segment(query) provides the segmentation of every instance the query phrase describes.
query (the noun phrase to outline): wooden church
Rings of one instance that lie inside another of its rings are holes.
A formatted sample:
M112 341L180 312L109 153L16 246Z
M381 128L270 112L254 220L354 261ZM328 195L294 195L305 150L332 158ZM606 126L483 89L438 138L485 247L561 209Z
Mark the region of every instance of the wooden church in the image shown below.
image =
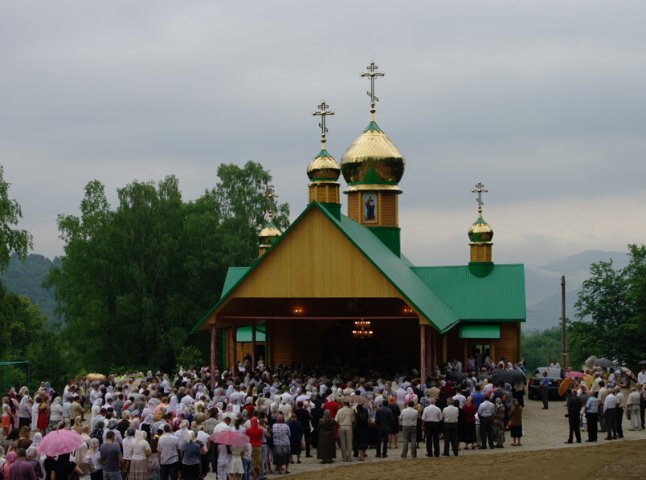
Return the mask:
M401 253L398 217L398 197L402 192L398 185L404 173L405 161L401 153L375 122L374 79L383 75L372 62L363 75L371 80L371 118L368 126L343 154L340 166L326 148L326 116L333 115L324 101L314 115L321 116L322 148L307 168L309 204L283 234L273 225L271 217L259 235L259 257L251 266L230 266L220 299L194 327L192 332L209 331L211 338L211 374L218 368L232 368L245 355L250 355L254 364L261 358L270 365L299 363L379 368L384 365L418 369L423 379L434 365L459 358L464 364L469 355L488 351L492 358L518 361L520 354L520 324L525 321L524 265L520 264L495 264L492 259L493 231L482 217L481 183L474 190L478 195L478 217L469 230L470 262L464 266L415 266ZM346 183L346 214L342 214L339 178L342 173Z

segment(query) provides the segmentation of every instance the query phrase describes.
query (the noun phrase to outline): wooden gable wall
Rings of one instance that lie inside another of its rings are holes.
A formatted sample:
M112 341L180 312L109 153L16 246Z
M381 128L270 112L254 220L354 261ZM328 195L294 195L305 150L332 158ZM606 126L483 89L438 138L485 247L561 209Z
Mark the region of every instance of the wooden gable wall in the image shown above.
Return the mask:
M306 298L310 297L323 298L339 297L358 298L366 297L401 298L400 294L348 239L319 210L314 208L288 233L288 237L284 239L269 252L256 267L232 293L232 297Z

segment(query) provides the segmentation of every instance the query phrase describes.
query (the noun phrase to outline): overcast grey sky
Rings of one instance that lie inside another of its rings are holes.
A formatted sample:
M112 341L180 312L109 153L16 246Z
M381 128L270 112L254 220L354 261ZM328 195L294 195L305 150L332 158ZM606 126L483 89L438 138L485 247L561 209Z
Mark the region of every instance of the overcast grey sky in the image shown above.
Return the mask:
M523 1L519 0L429 1L246 1L57 1L5 0L0 5L0 158L13 196L23 205L23 226L34 234L35 251L51 257L63 253L55 224L58 213L77 213L85 183L96 178L103 182L113 201L116 189L136 179L157 181L169 174L177 174L185 199L194 199L216 183L217 164L255 159L271 171L280 201L288 202L295 217L307 200L305 167L319 149L317 121L310 116L323 97L337 114L329 122L329 151L338 159L369 121L368 82L358 76L372 58L387 75L377 82L377 121L407 158L400 203L403 250L418 264L464 263L469 258L466 231L477 215L472 186L481 180L487 187L485 217L495 230L494 261L538 265L588 249L624 250L627 243L646 241L646 168L646 1Z

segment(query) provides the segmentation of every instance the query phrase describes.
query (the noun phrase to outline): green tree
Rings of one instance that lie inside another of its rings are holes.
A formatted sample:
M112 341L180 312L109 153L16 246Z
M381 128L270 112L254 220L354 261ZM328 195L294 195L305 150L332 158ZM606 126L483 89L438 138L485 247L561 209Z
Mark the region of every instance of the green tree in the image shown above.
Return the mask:
M646 274L646 246L629 245L629 265L622 269L614 269L611 261L604 261L592 264L590 271L591 275L583 284L575 307L577 320L570 322L569 329L571 361L575 365L581 363L590 355L610 358L626 364L635 366L639 360L646 358L646 283L644 275Z
M227 269L231 264L248 265L257 255L257 233L262 223L268 200L263 195L272 177L257 164L249 161L243 168L224 164L217 170L221 182L195 201L183 202L176 177L170 176L156 184L149 182L134 182L118 190L118 205L113 210L106 200L103 186L97 181L90 182L86 188L80 216L59 216L59 229L66 246L60 265L50 273L49 283L54 286L59 310L67 321L65 332L74 356L87 368L105 372L113 365L170 370L175 367L178 355L187 345L189 328L218 299ZM277 222L287 223L287 205L281 205L274 210L279 212Z
M12 253L16 253L21 258L25 258L32 247L32 237L27 231L13 228L22 216L21 208L17 201L9 198L9 188L10 184L4 180L4 169L0 165L0 270L5 270L9 263Z
M521 339L522 343L522 351L526 366L530 372L539 367L548 366L550 362L554 360L561 361L561 331L560 327L555 327L544 331L528 334L523 334Z

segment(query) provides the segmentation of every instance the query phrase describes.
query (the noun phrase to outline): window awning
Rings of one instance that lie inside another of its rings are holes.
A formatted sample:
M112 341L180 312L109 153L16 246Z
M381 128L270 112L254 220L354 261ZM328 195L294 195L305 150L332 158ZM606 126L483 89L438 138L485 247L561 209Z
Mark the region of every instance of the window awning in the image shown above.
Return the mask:
M252 342L252 326L243 326L237 328L236 335L236 342ZM256 327L256 342L262 343L266 341L265 327L264 323Z
M464 339L500 339L500 325L465 325L460 327L459 338Z

